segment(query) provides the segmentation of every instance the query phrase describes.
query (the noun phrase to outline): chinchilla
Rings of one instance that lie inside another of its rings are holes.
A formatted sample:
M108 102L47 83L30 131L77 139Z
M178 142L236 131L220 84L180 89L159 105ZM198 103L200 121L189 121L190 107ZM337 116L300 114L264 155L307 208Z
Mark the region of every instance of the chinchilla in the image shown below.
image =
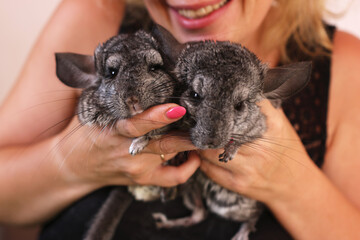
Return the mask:
M170 70L174 68L174 62L167 58L167 55L162 53L160 44L150 33L140 30L134 33L116 35L95 49L94 56L71 53L56 53L56 72L59 79L68 86L82 89L77 108L77 113L80 123L84 125L96 126L102 128L112 128L119 120L132 117L153 106L169 102L173 102L181 88ZM84 239L111 239L113 233L124 212L131 202L133 198L125 193L121 187L113 189L95 217ZM161 198L165 190L157 186L129 186L128 191L138 200L148 201ZM155 139L164 134L170 129L172 125L168 125L162 128L151 131L145 135L134 139L129 149L129 153L134 155L140 152L148 143L150 139ZM171 194L171 188L167 194Z
M224 149L223 153L219 155L219 160L225 163L232 159L241 145L250 143L262 137L266 129L266 118L257 103L262 100L269 99L275 107L279 107L282 100L294 95L303 89L308 83L311 73L311 62L301 62L274 68L269 68L266 64L262 63L256 55L241 45L225 41L204 41L181 44L175 40L167 30L160 27L163 45L167 49L173 49L165 51L176 63L175 72L179 81L186 86L179 103L187 109L187 113L183 119L183 125L190 129L190 137L194 145L200 149ZM243 222L242 227L233 239L243 240L248 239L249 233L255 229L256 222L263 209L262 204L257 201L228 190L217 184L198 171L187 184L192 186L185 188L183 195L185 205L194 211L192 216L181 219L169 220L162 213L155 213L154 217L158 220L157 227L188 226L202 221L207 215L202 204L201 197L205 199L206 207L212 212L231 220ZM193 185L200 185L201 194L194 198L194 189L199 189Z

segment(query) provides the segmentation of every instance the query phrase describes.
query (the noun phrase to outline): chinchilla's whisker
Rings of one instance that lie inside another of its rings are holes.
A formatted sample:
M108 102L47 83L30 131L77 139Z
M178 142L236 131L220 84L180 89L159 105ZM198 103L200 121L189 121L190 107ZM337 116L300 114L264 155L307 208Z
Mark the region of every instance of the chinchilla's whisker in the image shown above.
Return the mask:
M242 146L247 147L256 151L264 151L268 153L268 154L272 156L276 159L291 172L285 161L280 158L279 154L282 154L275 151L269 151L269 149L264 149L264 146L257 144L255 144L250 142L242 145Z
M280 158L279 155L282 155L282 153L268 147L263 145L252 142L248 142L244 144L243 145L243 146L250 147L253 149L257 150L258 151L263 151L268 153L272 155L272 156L276 156Z
M172 90L173 88L173 87L169 85L157 84L153 84L155 85L151 85L152 89L165 90ZM167 92L168 94L168 91Z
M103 127L102 128L95 138L92 142L91 146L89 147L89 151L91 150L97 141L101 134L103 134L105 129L109 126L110 122L109 124L107 124ZM95 127L95 129L94 132L96 129Z
M113 120L111 125L109 129L109 132L112 132L116 124L119 119L114 119L116 120Z
M295 151L299 151L296 149L285 145L286 142L298 142L299 140L300 139L291 138L273 137L260 136L255 139L257 140L268 143L275 144L279 146L284 147ZM247 135L243 134L233 134L234 138L238 139L242 139L245 137L247 137ZM301 139L301 141L303 144L312 143L315 141L312 139ZM281 142L285 143L283 144L279 143Z
M71 148L64 157L60 164L58 169L59 171L60 172L65 163L67 159L79 145L79 144L84 142L83 139L78 139L76 143L74 144L73 145ZM95 130L94 129L93 127L88 133L86 137L88 137L92 134L93 134ZM84 126L82 126L75 131L73 132L75 132L81 128L82 127ZM70 136L66 139L68 139L72 136Z
M71 129L59 142L55 145L55 148L58 148L63 142L67 140L76 132L81 128L84 126L82 125L84 124L80 123L78 124Z
M14 115L20 115L35 108L40 106L40 105L57 102L60 101L71 100L69 99L59 99L61 100L56 100L45 103L40 104L30 107L27 109L22 110L18 112L14 113ZM60 124L65 122L73 117L77 115L78 114L73 114L63 120L56 123L52 126L38 134L41 136L42 135L49 130L59 125ZM56 109L50 112L46 112L46 115L40 116L38 116L39 120L43 120L47 117L50 116L55 113L66 107L66 105L63 105L65 106ZM33 121L37 121L36 117L35 119L34 117ZM36 139L40 136L36 136L35 139Z
M293 138L288 138L276 137L270 136L272 137L265 136L260 137L263 139L264 139L272 141L272 140L275 141L275 140L284 141L296 142L300 140L299 139ZM314 141L313 139L301 139L301 142L306 143L310 143Z
M291 141L298 141L298 139L292 138L288 138L276 137L270 136L272 137L265 136L260 137L263 139L270 140L276 140Z
M84 126L80 123L79 123L70 130L70 132L65 135L60 141L55 144L55 146L50 149L48 154L45 156L44 160L52 153L58 149L60 149L61 145L67 140L77 131ZM59 172L60 174L60 169L61 169L64 163L64 160L62 160L58 166Z
M180 97L164 96L158 95L154 95L154 97L160 99L164 99L164 98L168 100L166 103L174 103L179 104L179 101Z
M286 158L291 160L301 165L302 166L307 168L306 165L305 165L298 160L297 160L293 157L289 155L282 152L277 151L267 146L266 146L252 142L250 143L246 143L252 145L257 146L262 150L264 150L269 153L273 154L273 156L280 156L280 155L286 157ZM280 161L280 157L279 158ZM285 163L284 161L283 163Z
M58 122L47 128L38 134L34 139L34 141L35 141L52 129L60 125L69 121L74 117L79 114L77 113L76 113Z
M81 139L80 139L78 139L78 140L71 148L63 159L58 169L60 174L60 172L64 164L67 159L79 145L80 144L84 142L82 137ZM89 130L86 134L85 138L87 139L88 138L96 132L97 128L97 126L96 125L92 125ZM87 157L86 160L86 166L88 166L89 159ZM92 144L88 151L90 151L93 145L94 144Z
M27 108L20 110L19 113L23 113L34 109L48 104L52 104L55 103L68 101L78 99L75 97L71 98L66 98L58 99L50 101L43 102L38 104L36 104Z
M55 93L70 92L74 92L74 89L63 89L61 90L51 90L42 92L36 93L36 96L41 95L39 96L43 95L47 95L49 94L53 95Z
M260 143L261 142L268 143L274 145L288 149L298 152L300 152L300 150L293 147L291 147L285 144L282 144L276 141L268 139L264 139L261 138L257 139Z
M158 82L153 81L149 86L150 87L153 89L161 88L168 89L172 89L172 86L162 84Z
M86 137L87 138L91 137L91 135L92 135L97 131L98 127L96 125L92 125L90 130L89 131L89 132ZM91 145L88 149L88 152L90 152L93 147L95 143L95 141L93 141ZM89 158L86 159L86 164L85 164L87 168L89 165Z
M171 89L170 87L159 86L159 87L154 88L153 87L152 92L157 92L152 96L163 97L168 97L168 96L170 97L168 93L170 93L168 92L172 90Z
M171 96L166 96L167 99L181 99L181 97ZM155 95L155 97L163 97L165 96Z
M162 85L162 81L161 81L165 75L166 74L162 72L160 76L158 76L157 80L160 80L158 81L153 81L148 85L151 86L157 86Z
M62 124L64 124L70 121L73 117L77 115L76 113L75 113L55 123L43 130L35 136L34 137L32 140L32 142L36 142L40 141L43 136L50 131L56 127L57 127ZM83 124L79 123L62 139L52 147L49 149L48 153L47 153L41 158L45 159L41 161L40 160L39 165L44 161L49 158L52 152L59 147L68 135L70 135L78 129L82 127L82 125ZM22 154L26 151L27 147L24 147L23 149L17 152L17 155L21 155Z
M93 125L86 137L88 138L90 138L88 137L93 138L93 135L97 133L95 132L97 132L99 128L97 127L99 126ZM89 146L88 151L89 152L91 151L95 144L95 141L92 141L91 145ZM89 165L90 160L88 157L86 160L85 166L86 165L87 168ZM98 137L97 135L96 138Z
M40 169L40 165L42 164L49 159L55 159L59 166L63 165L62 164L62 160L61 162L58 162L58 160L56 160L56 152L67 139L75 132L82 127L84 127L80 124L77 124L76 126L71 129L69 133L68 133L53 146L49 149L45 155L41 157L40 161L37 164ZM26 146L25 149L21 152L23 152L26 150ZM60 171L57 172L60 173ZM34 176L35 178L35 173ZM56 175L55 178L57 177ZM19 154L21 154L20 152Z
M273 140L270 138L265 138L261 136L260 136L256 138L256 141L262 142L270 144L281 147L292 150L293 151L297 152L301 152L302 151L293 147L291 147L285 144L288 140L280 140L285 143L282 143L278 141ZM235 134L234 135L234 139L243 139L247 135ZM236 136L237 135L239 136Z

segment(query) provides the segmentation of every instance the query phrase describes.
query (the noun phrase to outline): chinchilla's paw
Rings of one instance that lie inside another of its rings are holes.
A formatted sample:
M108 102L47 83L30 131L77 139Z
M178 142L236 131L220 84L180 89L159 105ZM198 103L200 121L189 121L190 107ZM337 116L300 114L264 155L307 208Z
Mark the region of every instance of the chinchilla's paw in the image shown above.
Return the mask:
M140 136L142 137L135 138L132 142L132 143L129 148L129 153L134 156L135 155L139 153L147 146L149 142L149 138L146 136Z
M229 154L229 152L225 151L223 153L219 155L219 160L220 162L224 162L226 163L231 160L232 160L234 155L233 154Z
M219 155L219 161L227 163L225 162L227 162L233 159L236 154L238 149L238 145L233 141L231 141L225 146L224 151L223 153Z

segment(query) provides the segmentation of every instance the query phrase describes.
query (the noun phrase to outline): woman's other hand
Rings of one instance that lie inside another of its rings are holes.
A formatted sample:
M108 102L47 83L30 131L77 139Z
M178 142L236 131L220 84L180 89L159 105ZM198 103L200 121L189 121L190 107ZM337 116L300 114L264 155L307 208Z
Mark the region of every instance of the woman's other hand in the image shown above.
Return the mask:
M262 111L267 117L267 130L261 138L251 143L247 143L241 146L233 160L226 163L219 161L217 156L224 150L207 150L199 152L202 158L201 169L211 178L219 184L231 190L250 197L264 202L273 201L274 197L284 197L293 192L288 189L292 187L292 182L296 181L306 173L313 170L318 171L308 156L297 134L289 122L281 109L275 109L268 100L264 100L260 104Z
M165 160L169 160L179 152L194 149L194 147L189 140L183 137L171 135L164 136L159 139L153 139L146 148L135 156L129 155L129 148L134 138L141 136L154 129L159 128L178 120L182 117L182 113L173 115L180 106L173 104L163 104L150 109L129 119L119 120L115 126L105 129L101 129L97 127L81 126L77 119L74 119L64 132L54 139L54 144L56 151L55 156L59 166L59 171L65 174L67 178L77 181L88 181L95 184L104 185L124 185L135 184L148 185L171 186L177 185L186 181L195 171L200 166L200 161L194 154L189 157L188 161L177 167L173 166L163 166L164 161L160 155L163 155Z

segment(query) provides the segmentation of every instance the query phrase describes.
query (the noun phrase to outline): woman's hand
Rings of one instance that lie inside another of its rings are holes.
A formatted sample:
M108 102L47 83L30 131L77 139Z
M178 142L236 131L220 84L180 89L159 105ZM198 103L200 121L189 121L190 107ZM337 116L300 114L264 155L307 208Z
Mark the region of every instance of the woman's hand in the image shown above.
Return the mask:
M226 163L219 161L217 156L224 150L207 150L198 152L202 157L201 169L212 179L219 184L231 190L248 196L264 202L270 201L275 197L284 197L288 194L290 194L291 182L296 181L305 172L316 168L308 156L297 134L285 116L281 109L275 109L268 100L264 100L260 104L262 111L267 117L267 123L268 129L262 138L252 143L245 144L240 147L237 154L234 159Z
M193 174L200 164L199 158L192 154L187 161L180 166L163 166L164 159L168 160L176 155L180 151L190 150L195 148L190 141L182 137L169 135L150 141L149 145L141 152L135 156L129 155L129 148L134 137L141 136L154 129L159 128L176 121L180 119L184 113L180 113L176 114L177 105L173 104L165 104L151 108L144 112L129 119L121 120L111 129L101 129L97 127L81 126L76 118L74 119L67 129L56 139L57 159L59 170L65 174L68 179L79 181L88 181L101 186L106 185L125 185L134 184L168 186L173 186L184 182ZM161 153L166 157L162 160Z

